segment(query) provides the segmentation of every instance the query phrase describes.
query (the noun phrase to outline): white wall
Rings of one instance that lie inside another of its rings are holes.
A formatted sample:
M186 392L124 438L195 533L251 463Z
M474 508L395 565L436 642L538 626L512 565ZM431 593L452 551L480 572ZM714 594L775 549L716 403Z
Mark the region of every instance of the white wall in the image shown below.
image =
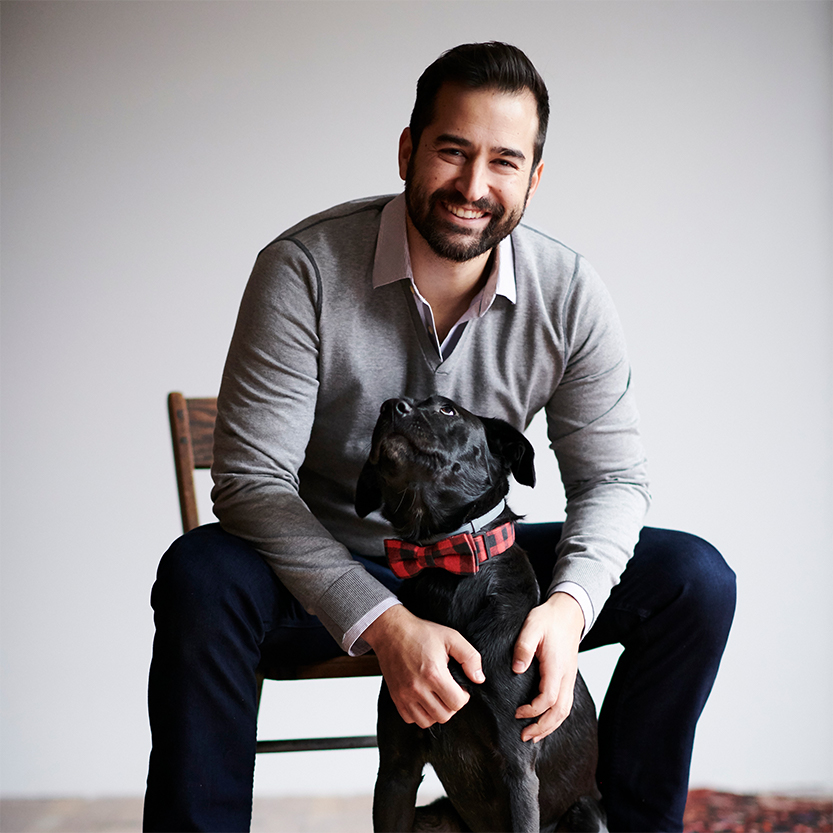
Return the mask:
M179 530L164 397L173 388L194 396L215 394L240 295L256 252L295 220L341 200L399 189L395 144L409 114L417 75L445 48L468 40L505 39L524 47L549 82L554 106L545 177L528 216L588 256L609 284L627 327L653 477L652 524L694 530L719 546L739 575L740 606L722 671L700 725L692 783L739 790L833 788L830 591L833 535L831 441L831 4L824 2L457 2L82 3L2 2L3 351L2 792L11 794L140 794L150 745L144 698L153 627L148 597L158 558ZM374 751L262 758L256 786L262 793L369 792L375 773ZM282 695L273 685L264 708L264 726L330 731L345 723L344 706L329 721L330 701L305 688ZM535 519L560 513L556 468L542 459L543 483L517 503ZM345 684L358 731L372 731L376 683ZM585 665L598 693L609 654Z

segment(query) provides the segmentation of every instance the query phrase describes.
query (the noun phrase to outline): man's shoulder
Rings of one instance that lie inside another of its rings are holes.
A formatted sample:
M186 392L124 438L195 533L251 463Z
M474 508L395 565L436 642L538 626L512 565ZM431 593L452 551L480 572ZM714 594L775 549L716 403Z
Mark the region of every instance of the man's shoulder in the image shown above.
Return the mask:
M542 297L555 308L562 309L565 303L583 304L604 301L609 295L601 278L584 256L555 237L526 223L521 223L513 233L513 250L519 295L525 292L532 298Z
M283 232L260 251L255 269L262 274L276 275L283 274L282 267L289 267L290 272L305 265L311 268L320 287L331 278L343 283L345 271L352 270L364 274L372 264L382 210L394 196L381 196L347 202L310 216Z
M308 217L280 234L276 240L283 240L318 234L326 234L336 226L341 226L345 223L353 222L359 224L378 224L379 218L385 205L393 199L396 195L384 195L354 200L337 205Z
M578 252L547 232L526 222L521 222L513 233L513 240L531 253L535 253L542 257L553 256L563 257L574 261L581 256Z
M543 286L567 288L579 274L588 270L589 266L581 254L550 234L525 222L518 225L512 236L516 270L520 274L526 275L534 279Z

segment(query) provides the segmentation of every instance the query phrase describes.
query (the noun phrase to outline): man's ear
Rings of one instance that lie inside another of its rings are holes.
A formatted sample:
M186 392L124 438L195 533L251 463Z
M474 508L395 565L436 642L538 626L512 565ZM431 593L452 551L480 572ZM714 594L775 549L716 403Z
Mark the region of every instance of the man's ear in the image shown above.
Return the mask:
M531 176L529 190L526 198L525 207L528 206L531 199L539 186L544 167L543 161L540 161Z
M398 161L400 178L405 181L409 163L413 149L410 128L406 127L402 132L399 140Z
M364 466L357 482L355 501L355 508L359 517L363 518L382 505L382 495L377 474L374 466L368 461Z
M502 459L508 464L513 475L518 482L523 485L534 487L536 480L533 460L534 456L534 449L525 436L511 425L503 420L495 418L480 418L486 430L487 441L491 452Z

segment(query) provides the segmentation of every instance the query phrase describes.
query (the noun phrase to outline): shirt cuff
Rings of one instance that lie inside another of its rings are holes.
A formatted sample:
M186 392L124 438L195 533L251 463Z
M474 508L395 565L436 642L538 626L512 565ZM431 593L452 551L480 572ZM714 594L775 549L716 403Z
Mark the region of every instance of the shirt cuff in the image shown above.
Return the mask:
M550 586L547 594L547 598L557 592L562 592L571 596L581 607L584 617L584 626L581 636L582 640L592 625L594 620L592 603L588 594L581 586L573 582L567 581L561 581Z
M371 609L345 633L342 642L342 647L349 656L359 656L370 651L370 646L360 635L383 613L392 607L402 603L395 597L390 597L380 602Z

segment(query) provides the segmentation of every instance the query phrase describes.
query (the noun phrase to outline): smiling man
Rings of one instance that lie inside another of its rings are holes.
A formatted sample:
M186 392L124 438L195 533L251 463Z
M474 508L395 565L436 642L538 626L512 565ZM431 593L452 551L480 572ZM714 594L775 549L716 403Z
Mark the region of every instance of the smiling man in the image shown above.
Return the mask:
M442 55L421 76L411 121L399 140L399 166L405 193L340 205L288 229L260 253L243 297L218 399L213 500L219 522L180 537L162 559L152 597L156 629L148 695L153 741L145 806L146 830L243 830L249 827L257 709L255 670L374 650L402 718L425 728L449 720L469 699L447 669L454 658L475 684L483 681L479 654L460 633L411 615L396 598L398 582L384 560L384 541L392 529L378 514L358 519L352 497L380 405L389 398L447 396L477 414L503 418L521 430L543 409L567 496L565 523L518 526L518 541L527 549L544 593L517 638L513 669L522 673L536 657L541 669L540 693L516 715L533 719L520 736L532 744L553 732L570 712L579 650L619 642L625 646L601 711L599 780L611 830L681 830L695 726L716 674L734 611L734 575L712 546L688 534L642 527L650 497L624 339L610 298L595 272L579 254L521 221L541 181L549 107L546 86L526 56L513 46L493 43L462 45Z

